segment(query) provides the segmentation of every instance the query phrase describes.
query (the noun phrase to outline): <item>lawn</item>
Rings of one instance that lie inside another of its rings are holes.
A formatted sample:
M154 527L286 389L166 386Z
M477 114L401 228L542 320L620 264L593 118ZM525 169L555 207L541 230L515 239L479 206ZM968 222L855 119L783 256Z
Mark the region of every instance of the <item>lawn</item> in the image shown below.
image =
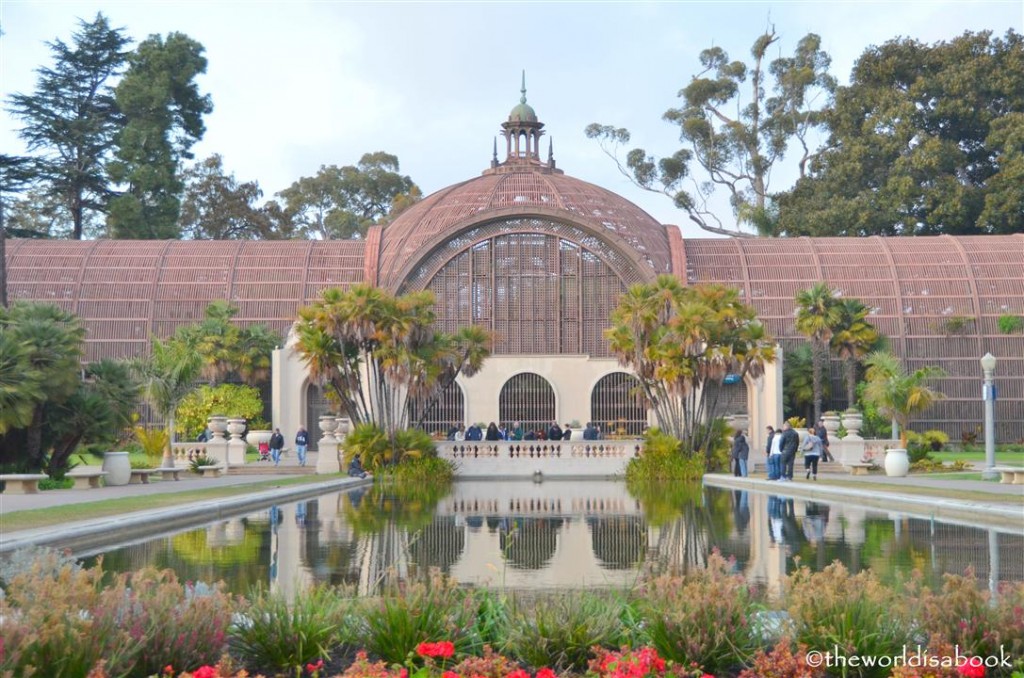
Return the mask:
M980 446L969 446L959 450L945 450L938 452L930 452L930 457L943 462L960 460L974 462L985 462L985 449ZM1001 465L1024 466L1024 445L1000 445L996 447L996 463Z

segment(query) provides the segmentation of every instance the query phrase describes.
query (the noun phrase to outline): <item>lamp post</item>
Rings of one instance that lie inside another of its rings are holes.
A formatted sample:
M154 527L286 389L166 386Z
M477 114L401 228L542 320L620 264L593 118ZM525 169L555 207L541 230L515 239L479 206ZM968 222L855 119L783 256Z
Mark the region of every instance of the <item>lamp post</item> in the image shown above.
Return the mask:
M983 388L984 414L985 452L986 456L985 467L982 474L983 479L995 479L998 474L994 471L995 463L994 406L996 394L993 381L994 372L997 362L996 358L990 353L986 353L980 361L983 370L984 382Z

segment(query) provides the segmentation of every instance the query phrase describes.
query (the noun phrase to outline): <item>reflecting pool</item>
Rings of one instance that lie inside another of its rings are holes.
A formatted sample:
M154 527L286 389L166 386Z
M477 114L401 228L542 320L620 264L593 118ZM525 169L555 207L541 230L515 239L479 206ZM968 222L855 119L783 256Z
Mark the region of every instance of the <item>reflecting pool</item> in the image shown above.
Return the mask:
M841 504L787 498L758 492L689 486L631 495L624 483L615 481L457 482L449 491L399 496L376 487L327 494L311 500L271 506L262 511L143 542L109 548L103 553L105 570L117 572L149 566L174 569L182 579L208 582L224 580L231 591L243 593L259 583L287 593L312 583L353 584L363 593L372 591L387 576L418 577L436 568L465 585L529 589L625 587L633 583L643 569L682 570L702 565L713 548L734 559L736 568L753 582L777 590L784 575L803 564L817 570L838 559L855 572L869 567L886 579L918 569L928 581L938 581L943 573L961 573L972 564L980 582L1024 581L1024 535L1006 530L938 521Z

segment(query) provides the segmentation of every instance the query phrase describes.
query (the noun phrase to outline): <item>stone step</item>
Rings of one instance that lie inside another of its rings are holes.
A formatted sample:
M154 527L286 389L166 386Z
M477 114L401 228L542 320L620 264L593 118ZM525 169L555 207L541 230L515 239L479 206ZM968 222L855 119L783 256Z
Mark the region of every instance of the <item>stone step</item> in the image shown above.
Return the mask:
M819 462L818 467L819 473L841 473L845 472L843 465L834 461L832 462ZM767 463L763 461L752 463L752 465L748 463L748 470L753 473L767 473ZM798 457L795 462L794 467L795 470L804 469L804 464L802 458Z
M247 463L243 466L234 466L230 468L229 475L312 475L316 473L315 463L314 465L299 466L294 464L274 466L272 463L262 462Z

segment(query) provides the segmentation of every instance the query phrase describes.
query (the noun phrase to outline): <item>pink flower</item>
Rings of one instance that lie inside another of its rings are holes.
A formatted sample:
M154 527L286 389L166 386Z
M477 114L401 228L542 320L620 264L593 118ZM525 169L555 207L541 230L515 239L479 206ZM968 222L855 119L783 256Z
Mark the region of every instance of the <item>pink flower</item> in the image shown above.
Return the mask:
M192 678L218 678L218 672L216 668L208 665L205 665L195 670L192 674Z
M556 673L551 669L547 667L543 667L536 672L536 678L556 678Z
M163 672L165 675L172 676L174 675L174 670L172 665L168 664L168 665L164 667Z
M319 659L316 663L308 663L306 666L306 671L311 675L317 672L323 668L324 664L323 660Z
M526 671L522 669L516 669L506 675L506 678L530 678L530 674Z
M442 673L442 678L461 678L459 674L451 671L446 671Z
M446 659L452 657L455 651L454 644L449 641L441 641L435 643L425 642L421 643L417 646L416 651L419 655L426 657L444 658Z
M972 657L964 664L957 668L958 673L966 678L984 678L985 674L985 667L980 657Z

